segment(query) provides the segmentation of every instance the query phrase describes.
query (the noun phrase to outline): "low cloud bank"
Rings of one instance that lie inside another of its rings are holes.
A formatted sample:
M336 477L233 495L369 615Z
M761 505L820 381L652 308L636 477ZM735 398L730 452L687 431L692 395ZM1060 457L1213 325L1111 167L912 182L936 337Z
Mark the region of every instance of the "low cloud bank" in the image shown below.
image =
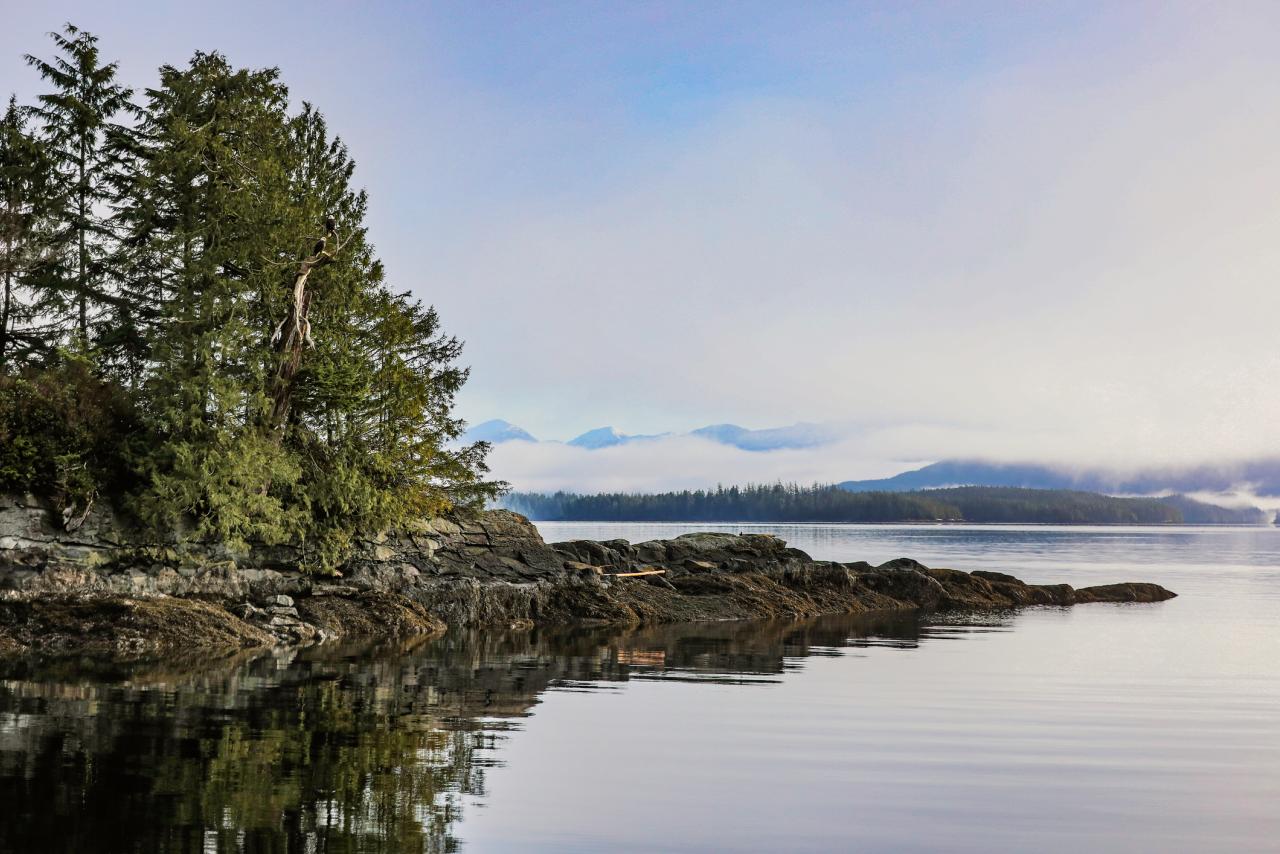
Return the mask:
M536 492L653 492L755 483L792 482L804 485L885 478L943 459L979 459L994 463L1036 464L1085 489L1122 494L1138 489L1153 494L1184 492L1215 504L1280 509L1280 462L1271 455L1248 460L1209 460L1189 455L1184 459L1151 459L1132 454L1126 456L1098 455L1087 461L1049 453L1055 446L1051 436L1001 435L997 432L918 425L901 427L859 428L846 438L818 447L761 452L744 450L694 435L674 435L598 449L577 447L558 442L513 441L495 445L490 459L494 475L510 482L516 490ZM930 455L921 451L926 447L944 448L946 453Z
M617 491L644 492L701 488L755 482L793 481L806 484L844 479L840 473L851 471L869 477L889 476L917 463L910 461L890 461L868 458L863 443L856 440L815 448L761 452L746 451L690 435L637 442L592 451L556 442L510 442L495 446L490 459L494 475L509 481L516 490L541 492L570 491L589 493Z

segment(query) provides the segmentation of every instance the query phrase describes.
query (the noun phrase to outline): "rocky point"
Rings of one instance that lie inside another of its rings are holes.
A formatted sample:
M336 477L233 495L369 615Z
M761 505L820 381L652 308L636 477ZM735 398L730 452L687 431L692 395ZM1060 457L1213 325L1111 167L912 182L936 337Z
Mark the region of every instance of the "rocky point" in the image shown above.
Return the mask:
M0 499L0 650L93 650L138 653L204 646L235 647L316 642L351 636L400 636L441 631L448 627L666 623L917 609L982 609L1103 602L1158 602L1176 595L1155 584L1128 582L1078 589L1065 584L1032 585L1006 574L927 567L906 557L880 565L821 561L766 534L699 533L635 544L622 540L546 543L528 519L506 510L423 520L407 530L368 537L334 576L317 576L300 571L301 553L288 547L259 545L237 554L216 543L159 544L147 542L109 510L97 510L71 535L58 529L51 509L35 498L4 497Z

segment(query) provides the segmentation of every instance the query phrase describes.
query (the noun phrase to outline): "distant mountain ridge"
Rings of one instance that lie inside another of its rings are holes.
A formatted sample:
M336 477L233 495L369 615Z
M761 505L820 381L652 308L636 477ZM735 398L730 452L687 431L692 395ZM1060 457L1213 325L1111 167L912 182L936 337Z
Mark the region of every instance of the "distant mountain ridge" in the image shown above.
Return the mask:
M849 431L839 426L803 422L783 427L759 429L752 429L729 423L709 425L685 433L625 434L610 426L595 428L570 439L563 444L588 450L595 450L633 443L676 437L694 437L752 452L765 452L777 450L814 448L834 443L849 435ZM496 444L508 441L539 441L520 427L501 419L493 419L471 428L462 437L462 442L485 441Z
M568 441L568 445L592 450L615 446L637 441L649 441L666 437L672 435L668 433L645 435L629 435L621 433L611 426L605 426L588 431Z
M843 481L837 486L855 492L885 491L896 492L966 486L1017 487L1035 489L1069 489L1115 495L1153 495L1163 493L1225 493L1244 487L1258 496L1280 496L1280 459L1260 459L1229 463L1141 469L1123 472L1101 468L1066 469L1043 464L1001 463L973 460L945 460L884 479Z
M1280 498L1280 457L1228 462L1118 470L1102 466L1078 467L1029 462L996 462L978 459L946 459L886 478L837 482L839 488L853 492L902 492L968 486L1013 487L1030 489L1073 490L1120 496L1143 496L1181 494L1217 494L1243 492L1263 498ZM625 434L610 425L589 430L563 444L589 451L667 439L692 437L754 453L821 448L851 437L854 428L844 425L801 422L783 427L752 429L729 423L707 425L685 433ZM531 433L505 420L495 419L474 426L462 436L462 442L485 441L495 444L517 441L540 442Z

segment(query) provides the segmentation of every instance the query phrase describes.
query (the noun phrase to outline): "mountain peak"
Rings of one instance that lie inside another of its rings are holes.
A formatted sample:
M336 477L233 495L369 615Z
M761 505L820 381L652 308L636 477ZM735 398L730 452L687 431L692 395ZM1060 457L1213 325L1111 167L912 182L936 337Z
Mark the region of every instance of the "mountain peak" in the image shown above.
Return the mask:
M516 425L501 419L492 419L473 426L466 431L460 439L465 443L472 443L478 441L484 441L494 444L498 444L509 441L519 441L536 442L535 437Z
M590 430L570 440L567 444L588 449L597 449L625 443L628 437L620 433L611 425Z
M671 433L635 435L621 433L611 426L607 426L590 430L570 440L567 444L573 446L591 450L606 448L638 441L645 441L669 437Z

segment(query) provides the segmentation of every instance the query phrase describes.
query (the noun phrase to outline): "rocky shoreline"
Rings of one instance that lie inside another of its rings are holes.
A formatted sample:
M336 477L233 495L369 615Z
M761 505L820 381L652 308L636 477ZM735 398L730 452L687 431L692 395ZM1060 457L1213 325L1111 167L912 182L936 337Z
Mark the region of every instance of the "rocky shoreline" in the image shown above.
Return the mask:
M925 609L993 609L1100 602L1158 602L1176 595L1155 584L1127 583L1078 589L1065 585L1029 585L1009 575L926 567L905 557L879 566L816 560L771 535L703 533L635 544L622 540L545 543L528 519L507 511L424 520L410 530L362 541L338 577L313 577L297 570L302 555L290 548L260 546L236 555L217 544L174 546L143 544L109 511L95 511L73 535L55 529L49 507L30 497L0 497L0 652L75 652L134 655L198 648L229 648L312 643L347 637L394 637L441 632L448 627L527 627L535 625L641 624L771 618L805 618L823 614Z

